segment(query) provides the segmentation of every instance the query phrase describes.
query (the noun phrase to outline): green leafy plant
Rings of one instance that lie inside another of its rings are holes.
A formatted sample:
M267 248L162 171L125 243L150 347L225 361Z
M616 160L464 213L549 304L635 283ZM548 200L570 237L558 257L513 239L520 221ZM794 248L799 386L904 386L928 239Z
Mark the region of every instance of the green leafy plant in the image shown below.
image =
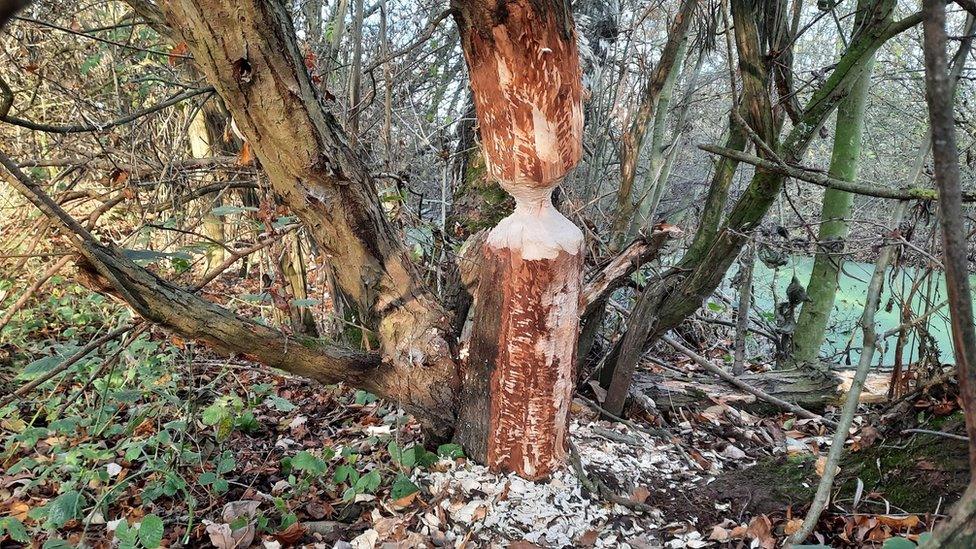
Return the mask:
M27 529L21 521L13 517L4 517L0 519L0 536L7 535L13 540L22 543L28 543L30 539Z

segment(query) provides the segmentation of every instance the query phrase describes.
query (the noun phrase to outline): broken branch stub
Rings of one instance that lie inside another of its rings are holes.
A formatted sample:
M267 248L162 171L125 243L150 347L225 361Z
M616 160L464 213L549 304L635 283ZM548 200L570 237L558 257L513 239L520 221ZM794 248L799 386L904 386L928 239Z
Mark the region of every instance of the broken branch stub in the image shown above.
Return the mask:
M580 69L572 21L563 1L517 0L505 2L478 0L455 2L488 171L516 201L515 211L491 230L481 251L481 266L468 359L464 366L457 438L469 456L497 471L512 471L532 480L546 477L565 462L568 419L572 390L572 374L578 337L583 236L575 225L555 209L550 198L553 190L581 156L582 117Z

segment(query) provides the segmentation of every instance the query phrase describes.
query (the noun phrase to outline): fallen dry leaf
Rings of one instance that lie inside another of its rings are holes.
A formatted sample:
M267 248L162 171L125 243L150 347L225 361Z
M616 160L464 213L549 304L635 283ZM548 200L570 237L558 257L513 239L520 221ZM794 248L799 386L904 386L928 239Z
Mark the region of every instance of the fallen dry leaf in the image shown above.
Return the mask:
M721 526L717 525L713 527L708 539L714 541L723 542L728 541L731 537L730 532Z
M630 500L636 503L644 503L649 497L651 492L644 486L637 486L632 492L630 496Z
M757 540L763 549L773 549L776 545L776 540L772 533L772 524L769 518L765 515L760 515L753 518L749 525L746 533L747 537Z
M168 57L168 63L172 66L176 66L179 62L182 57L188 54L189 50L187 43L184 41L182 41L177 44L171 48Z
M373 549L373 548L379 540L379 535L377 531L373 529L368 529L362 534L353 539L350 543L353 549Z
M890 515L878 515L876 518L879 523L896 529L910 529L916 527L920 522L919 516L915 515L894 516Z
M278 533L274 534L275 539L279 542L285 545L293 545L303 538L306 532L305 526L300 523L296 522Z
M30 510L30 506L23 502L19 501L15 501L10 505L9 510L9 516L10 516L22 522L26 521L28 513Z
M815 470L818 476L822 477L826 471L827 461L827 456L820 456L816 461L815 466ZM835 475L840 472L840 467L836 465L834 467L834 473Z
M599 537L599 531L595 530L587 530L577 541L578 545L582 547L591 547L595 545Z
M226 524L220 524L211 522L207 525L206 530L212 544L218 549L234 549L238 546L238 542L233 535L230 525Z
M787 521L784 527L784 533L787 535L791 535L799 531L803 524L803 520L795 518Z

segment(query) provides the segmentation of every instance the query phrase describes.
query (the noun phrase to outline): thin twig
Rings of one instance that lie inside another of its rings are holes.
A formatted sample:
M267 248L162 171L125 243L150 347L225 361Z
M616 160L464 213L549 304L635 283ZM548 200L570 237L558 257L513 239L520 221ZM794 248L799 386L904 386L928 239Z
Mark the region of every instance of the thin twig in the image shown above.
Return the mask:
M185 100L202 94L214 92L214 87L208 87L186 91L158 104L135 112L115 120L102 123L96 123L62 126L39 123L24 119L5 115L0 117L0 121L32 130L50 133L56 133L60 134L94 132L102 131L128 123L179 103Z
M656 510L653 507L643 503L633 501L615 492L611 489L596 475L589 477L586 472L583 466L576 446L570 440L569 445L569 456L571 465L583 488L589 492L611 502L622 506L632 510L643 512L652 512Z
M908 434L912 433L921 434L926 434L936 436L967 442L969 441L969 437L967 436L939 431L924 429L914 428L912 429L906 429L901 432L904 434Z

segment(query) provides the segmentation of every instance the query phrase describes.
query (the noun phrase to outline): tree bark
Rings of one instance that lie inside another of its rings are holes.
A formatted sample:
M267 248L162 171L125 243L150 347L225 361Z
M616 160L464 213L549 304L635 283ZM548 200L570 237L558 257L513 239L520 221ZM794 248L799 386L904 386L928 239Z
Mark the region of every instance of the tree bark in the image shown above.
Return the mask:
M638 207L639 213L631 224L630 234L635 235L641 229L653 223L658 212L660 201L667 187L671 171L678 156L683 147L681 138L685 129L687 117L694 94L697 90L698 80L705 56L705 51L700 51L687 82L687 88L681 102L681 107L675 118L675 125L668 146L660 145L662 155L667 152L659 169L654 169L645 176L646 182L644 186L648 195L644 197Z
M818 247L811 276L806 290L809 299L802 304L792 340L792 348L789 362L801 367L816 362L825 338L827 325L833 308L840 274L845 259L843 254L849 230L848 219L852 213L853 194L841 190L827 189L824 194L817 243ZM831 160L827 176L847 181L853 181L857 178L861 149L861 141L872 69L874 61L871 55L863 73L850 92L839 104Z
M490 241L483 249L482 280L477 291L472 341L466 365L458 437L468 455L498 471L513 471L528 479L544 478L561 465L565 458L569 406L574 383L572 377L579 323L578 308L582 262L582 237L580 233L577 248L560 250L552 257L535 255L531 248L499 247ZM575 227L565 220L567 230ZM519 205L524 209L536 205Z
M215 108L209 102L197 111L188 128L188 139L192 156L197 159L202 159L217 156L215 146L218 142L220 133L216 117L217 113ZM201 202L198 212L202 222L202 233L212 241L206 253L205 273L209 273L216 266L221 264L226 258L226 250L216 243L222 244L226 241L223 220L219 217L211 213L211 208L220 205L220 199ZM214 175L206 175L204 181L212 183L215 179Z
M962 207L961 179L955 133L953 83L947 71L946 48L947 42L945 4L939 0L923 0L925 18L923 26L926 93L931 130L933 159L936 184L939 190L939 218L942 229L943 261L945 266L953 345L960 389L960 399L965 412L966 428L969 439L970 484L961 501L957 503L948 522L937 530L927 547L973 547L976 543L976 326L974 322L971 287L968 280L967 237L968 233Z
M182 36L204 74L211 81L258 158L275 191L302 222L334 268L338 288L357 311L357 321L376 331L382 355L400 374L403 392L417 391L428 396L435 410L452 410L459 379L454 353L450 317L419 278L399 237L384 217L371 175L349 146L338 122L320 106L296 40L290 17L284 5L272 0L173 0L162 5L168 24Z
M740 261L738 296L738 302L736 318L732 374L738 376L743 374L747 344L746 340L748 333L750 312L752 308L753 280L753 275L755 260L755 243L747 247Z
M550 200L553 189L580 159L582 148L581 80L575 33L568 3L561 0L456 0L453 5L471 81L488 174L516 199L516 211L491 230L484 245L469 355L463 369L460 416L456 437L468 454L495 471L512 471L531 479L545 478L565 461L578 325L583 236L580 230L557 211Z

